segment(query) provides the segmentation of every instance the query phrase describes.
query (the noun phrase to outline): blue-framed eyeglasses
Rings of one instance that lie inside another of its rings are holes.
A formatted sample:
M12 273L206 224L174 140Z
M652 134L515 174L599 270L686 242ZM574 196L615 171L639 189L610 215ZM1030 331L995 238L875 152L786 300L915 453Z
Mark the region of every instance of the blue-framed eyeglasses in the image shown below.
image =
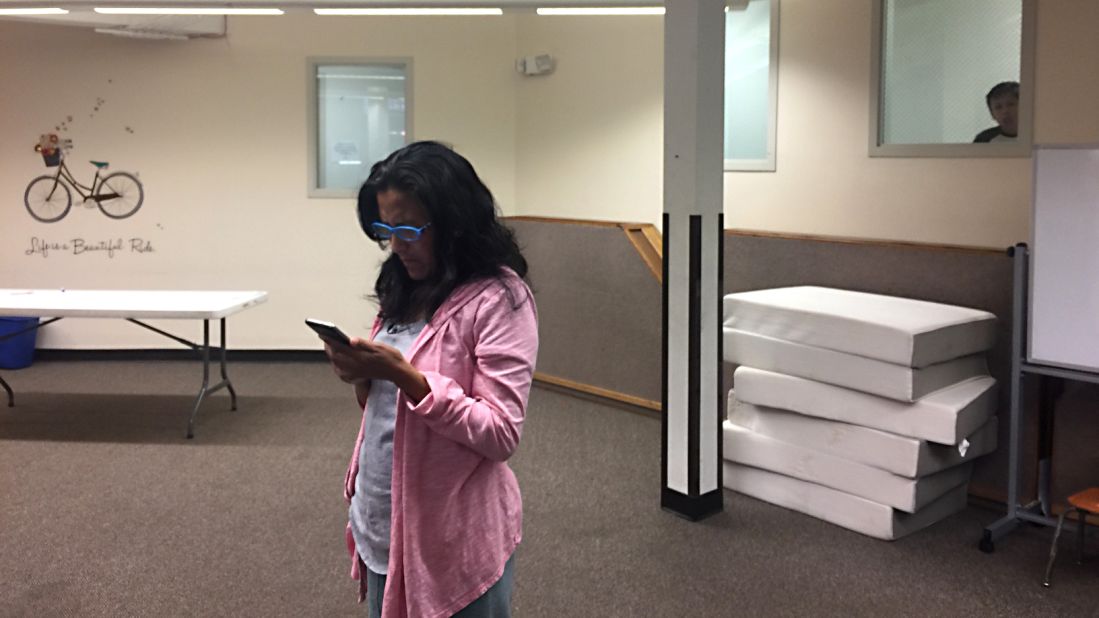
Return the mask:
M371 228L375 236L381 240L388 240L394 236L403 241L410 242L414 242L419 240L424 230L431 226L430 222L421 227L407 226L390 226L377 221L371 224Z

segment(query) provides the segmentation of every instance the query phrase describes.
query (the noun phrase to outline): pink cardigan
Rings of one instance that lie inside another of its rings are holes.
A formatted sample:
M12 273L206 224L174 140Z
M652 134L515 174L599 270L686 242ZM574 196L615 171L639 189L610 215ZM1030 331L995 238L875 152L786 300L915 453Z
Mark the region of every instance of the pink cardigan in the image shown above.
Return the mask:
M450 616L478 598L501 577L506 562L521 540L522 505L517 480L506 462L518 446L537 353L538 339L535 303L528 287L513 271L506 269L502 279L483 279L458 287L432 317L405 356L427 379L431 392L416 405L399 392L393 449L391 541L382 615L388 618ZM358 455L364 434L361 426L345 480L345 498L350 502L358 471ZM352 559L351 577L359 579L359 563L349 526L345 537ZM372 338L381 324L375 321Z

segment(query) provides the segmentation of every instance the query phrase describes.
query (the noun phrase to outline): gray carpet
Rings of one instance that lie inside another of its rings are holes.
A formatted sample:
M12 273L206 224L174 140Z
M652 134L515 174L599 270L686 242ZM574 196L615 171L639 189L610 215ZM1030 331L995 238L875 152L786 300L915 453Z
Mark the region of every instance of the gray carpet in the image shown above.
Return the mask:
M341 494L343 474L359 423L351 393L322 363L238 363L230 367L241 409L230 413L227 394L218 392L200 410L194 441L183 438L201 367L190 362L49 362L2 374L16 391L16 407L0 410L0 616L354 616L366 609L356 605L343 543L346 510ZM699 523L690 523L659 509L660 424L658 417L536 387L519 453L512 461L524 495L525 539L519 551L514 606L516 616L963 615L972 616L1099 615L1099 531L1092 531L1091 563L1075 565L1073 535L1064 535L1053 589L1042 589L1040 579L1052 530L1030 526L1000 542L994 555L982 554L974 547L983 527L1000 513L977 505L925 531L893 544L876 540L727 491L724 512Z

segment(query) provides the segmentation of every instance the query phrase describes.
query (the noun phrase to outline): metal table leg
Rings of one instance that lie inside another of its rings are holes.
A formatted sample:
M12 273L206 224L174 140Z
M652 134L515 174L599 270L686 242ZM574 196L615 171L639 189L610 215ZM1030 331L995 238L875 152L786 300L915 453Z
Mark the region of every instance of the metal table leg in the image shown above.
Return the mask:
M220 364L222 380L226 385L231 397L231 410L237 410L237 397L234 389L227 375L226 356L226 318L220 318Z
M188 425L186 437L191 440L194 435L194 425L199 408L206 396L224 388L229 389L231 400L231 410L237 410L237 403L236 394L227 375L226 350L226 318L220 318L220 367L222 380L213 386L209 384L210 364L210 326L208 318L203 320L203 341L201 345L189 341L135 319L128 318L127 321L162 335L200 352L203 363L203 378L201 387L193 405Z
M8 399L8 407L14 407L14 395L12 390L6 381L0 376L0 386L2 386L7 393Z
M213 386L209 386L210 362L209 320L203 320L203 342L201 349L203 364L203 381L198 395L195 400L189 421L186 435L187 439L192 439L194 435L194 424L200 406L206 396L224 388L229 391L231 399L231 410L237 410L237 399L235 391L227 375L226 350L226 318L220 318L220 367L222 380Z
M203 344L201 349L203 364L203 379L201 387L193 406L192 412L189 421L186 436L187 439L192 439L194 434L193 429L198 410L203 400L208 392L209 378L209 320L203 320Z

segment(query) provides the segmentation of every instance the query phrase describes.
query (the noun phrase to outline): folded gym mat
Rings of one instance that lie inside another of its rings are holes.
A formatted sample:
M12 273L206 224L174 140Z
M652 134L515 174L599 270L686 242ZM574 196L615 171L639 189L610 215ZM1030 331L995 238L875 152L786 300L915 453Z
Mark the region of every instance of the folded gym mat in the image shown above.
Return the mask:
M723 424L723 458L728 460L826 486L910 513L915 512L954 487L968 482L972 465L967 463L918 479L906 478L881 469L816 450L779 441L726 421Z
M914 368L856 355L774 338L725 327L723 331L725 360L733 363L802 377L817 381L840 386L897 400L910 402L972 377L988 374L987 364L983 355L971 355L919 368Z
M874 428L901 435L953 446L974 432L996 413L996 380L988 376L973 378L936 392L912 403L905 403L811 380L741 365L734 374L734 385L738 401Z
M759 406L737 400L733 391L729 391L727 420L736 425L783 442L817 450L846 459L865 464L908 478L923 477L971 461L994 450L996 446L997 432L996 417L992 418L957 445L943 445L858 425L818 418L784 410Z
M726 295L723 300L724 325L738 330L908 366L921 367L985 351L991 348L995 339L996 316L985 311L913 299L824 287L802 286L751 291Z
M830 488L763 470L725 461L723 465L723 480L725 488L786 508L791 509L866 535L885 540L896 540L928 526L964 509L967 501L966 485L959 485L914 514L904 513L884 505Z

